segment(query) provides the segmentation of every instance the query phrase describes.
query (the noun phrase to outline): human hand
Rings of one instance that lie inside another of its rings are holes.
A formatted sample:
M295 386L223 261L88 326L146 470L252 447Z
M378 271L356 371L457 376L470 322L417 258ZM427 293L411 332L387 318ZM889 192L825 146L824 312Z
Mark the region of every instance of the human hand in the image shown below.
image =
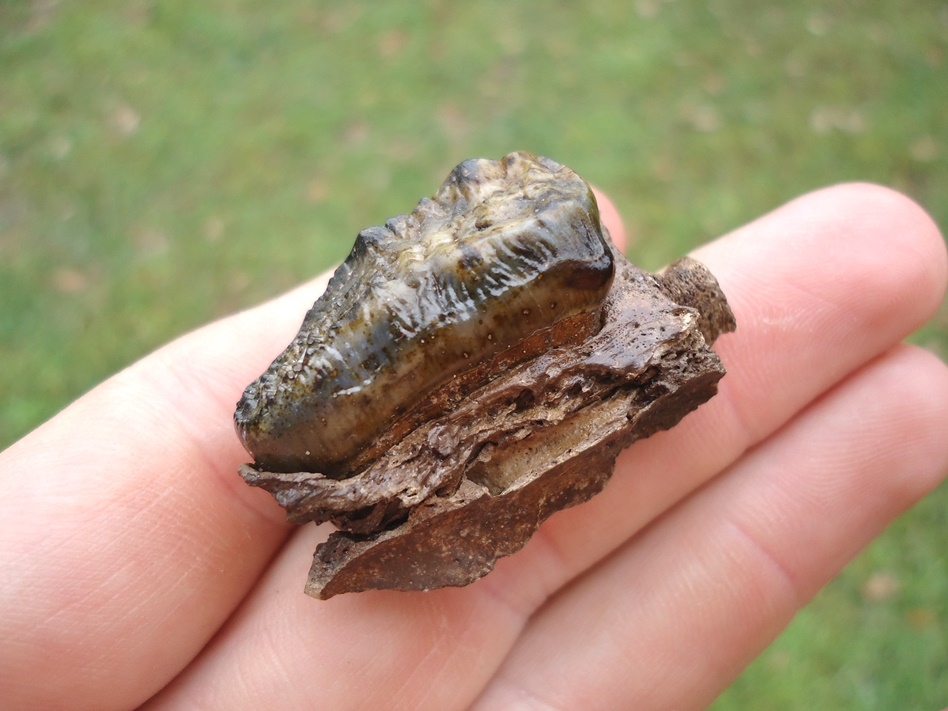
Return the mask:
M718 395L672 430L639 442L622 454L607 490L588 503L553 516L521 552L499 562L494 573L465 588L418 593L370 592L315 602L301 593L310 555L323 530L310 526L293 531L269 495L246 486L235 472L245 458L230 421L241 390L291 338L326 277L263 305L188 334L111 378L0 456L0 707L20 709L221 708L585 708L703 708L774 638L801 606L892 519L936 486L948 470L948 367L928 352L897 344L933 313L946 284L946 249L934 225L912 202L883 188L851 184L811 193L695 253L715 273L737 316L738 331L715 344L728 370ZM615 237L622 236L616 213L604 203L602 213Z

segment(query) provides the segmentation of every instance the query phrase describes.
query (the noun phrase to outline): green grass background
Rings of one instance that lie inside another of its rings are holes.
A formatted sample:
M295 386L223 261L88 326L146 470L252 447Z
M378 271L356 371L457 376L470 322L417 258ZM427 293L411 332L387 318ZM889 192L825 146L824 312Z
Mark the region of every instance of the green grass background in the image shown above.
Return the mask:
M0 0L0 447L10 443L99 381L180 332L280 292L344 257L359 229L411 208L461 159L529 149L565 163L610 193L628 220L631 258L650 269L810 189L845 180L873 180L902 189L924 205L944 228L948 220L948 3L930 0L763 3L746 0L599 2L247 2ZM944 486L844 571L715 705L714 709L937 709L948 702L948 494ZM948 354L948 307L915 340Z

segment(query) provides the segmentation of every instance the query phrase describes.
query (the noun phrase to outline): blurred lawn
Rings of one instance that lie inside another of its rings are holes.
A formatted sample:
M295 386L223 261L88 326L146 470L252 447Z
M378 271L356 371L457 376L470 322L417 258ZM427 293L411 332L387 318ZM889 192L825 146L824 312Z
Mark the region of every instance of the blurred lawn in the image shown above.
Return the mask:
M344 258L358 229L408 209L433 190L458 160L524 148L562 161L612 194L629 223L632 258L650 269L808 190L843 180L872 180L902 189L924 205L944 229L948 220L948 4L934 0L764 3L747 0L564 3L482 1L478 3L191 2L0 0L0 447L10 443L91 386L180 332L279 292ZM821 594L715 706L715 710L776 708L933 709L948 703L948 492L944 488L903 519ZM915 340L948 354L948 307Z

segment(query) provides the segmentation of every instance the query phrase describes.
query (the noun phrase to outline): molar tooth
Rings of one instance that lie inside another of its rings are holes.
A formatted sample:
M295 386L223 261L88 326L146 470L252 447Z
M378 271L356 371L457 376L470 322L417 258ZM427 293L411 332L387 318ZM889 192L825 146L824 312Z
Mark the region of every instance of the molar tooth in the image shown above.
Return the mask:
M516 152L499 161L473 158L458 165L433 197L421 200L413 212L361 231L348 258L337 270L324 293L307 314L297 338L245 392L234 415L237 431L259 467L281 472L306 471L346 477L445 406L496 375L497 370L538 354L520 346L538 331L549 331L561 340L582 339L598 327L600 306L612 279L614 264L591 189L576 173L548 159Z

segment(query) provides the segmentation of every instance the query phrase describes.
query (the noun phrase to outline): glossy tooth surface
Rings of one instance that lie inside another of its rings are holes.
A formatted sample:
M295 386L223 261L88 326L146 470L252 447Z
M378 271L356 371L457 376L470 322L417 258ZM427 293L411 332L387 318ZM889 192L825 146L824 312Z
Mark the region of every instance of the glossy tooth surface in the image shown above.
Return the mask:
M588 185L571 170L548 159L515 152L499 161L472 159L459 164L434 196L422 200L413 212L361 231L348 258L336 271L325 293L310 309L296 338L259 378L247 387L234 416L239 436L259 467L277 471L306 471L344 477L422 421L449 407L502 368L570 339L584 338L598 323L598 310L613 277L613 258L602 229L595 199Z

